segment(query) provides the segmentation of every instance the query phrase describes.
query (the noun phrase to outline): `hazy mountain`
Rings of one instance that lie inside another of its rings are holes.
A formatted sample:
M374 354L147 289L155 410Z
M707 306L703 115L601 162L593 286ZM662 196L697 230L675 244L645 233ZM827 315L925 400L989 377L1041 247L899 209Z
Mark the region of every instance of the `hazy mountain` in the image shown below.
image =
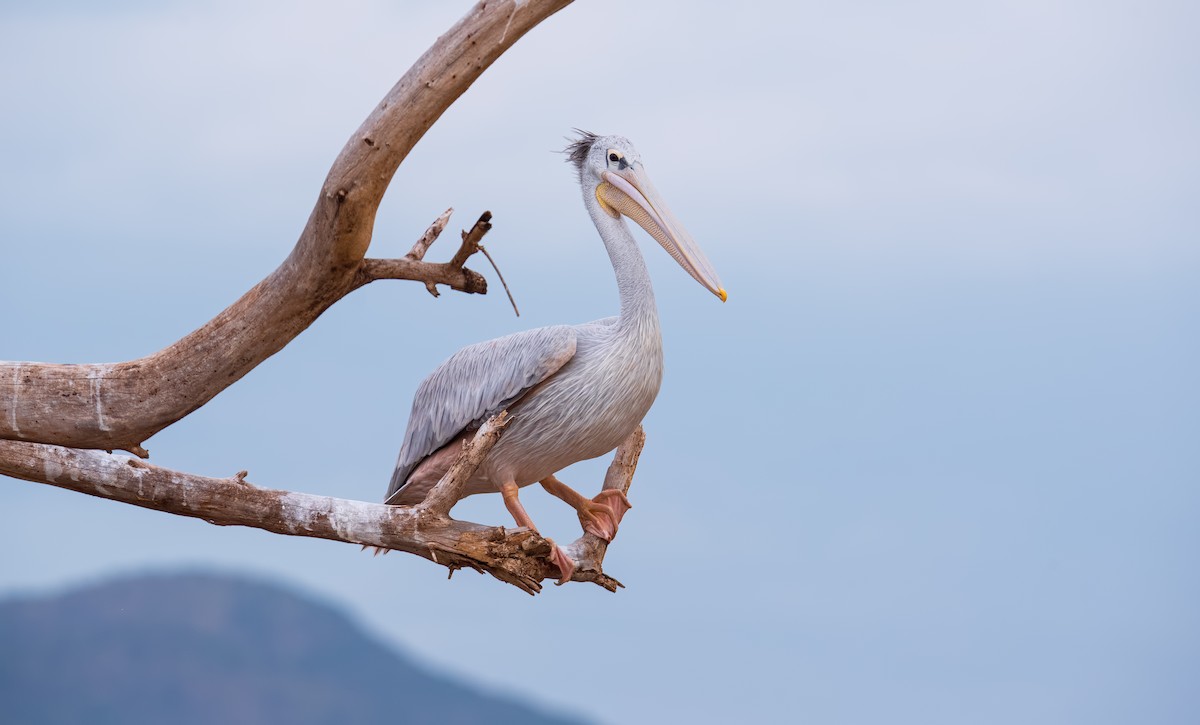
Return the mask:
M0 604L0 721L24 725L87 723L91 725L221 724L354 725L417 723L560 724L583 722L545 714L519 702L483 693L468 684L426 670L412 660L372 639L336 609L275 585L218 575L180 574L121 579L52 597L9 599Z

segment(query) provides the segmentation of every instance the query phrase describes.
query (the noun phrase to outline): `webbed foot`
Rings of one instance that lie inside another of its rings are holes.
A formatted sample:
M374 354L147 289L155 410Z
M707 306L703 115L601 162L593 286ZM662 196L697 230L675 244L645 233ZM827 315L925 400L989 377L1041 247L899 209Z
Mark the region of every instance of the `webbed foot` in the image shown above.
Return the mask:
M620 523L625 513L632 507L625 494L618 490L611 489L602 491L578 509L578 516L584 530L608 542L612 541L616 534Z

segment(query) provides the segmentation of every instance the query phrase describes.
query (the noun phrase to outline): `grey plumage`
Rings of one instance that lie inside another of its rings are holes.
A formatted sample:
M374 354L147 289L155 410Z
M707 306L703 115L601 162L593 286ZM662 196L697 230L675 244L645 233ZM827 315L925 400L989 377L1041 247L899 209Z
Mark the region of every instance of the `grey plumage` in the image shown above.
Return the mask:
M522 332L465 347L446 360L423 381L416 392L406 434L388 492L388 501L403 486L412 470L427 456L448 443L465 430L477 428L484 420L517 401L528 390L559 370L576 352L576 333L572 326L552 326Z
M570 141L564 152L568 157L567 161L575 166L577 171L582 173L584 164L587 159L592 147L598 138L598 135L579 129L575 129L579 137Z

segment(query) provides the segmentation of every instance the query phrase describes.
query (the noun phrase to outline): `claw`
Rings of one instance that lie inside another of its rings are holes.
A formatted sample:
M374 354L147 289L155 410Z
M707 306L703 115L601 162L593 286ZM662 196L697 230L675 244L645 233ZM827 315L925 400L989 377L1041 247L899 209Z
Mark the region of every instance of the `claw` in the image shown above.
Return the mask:
M587 503L585 507L579 511L579 519L585 531L594 535L608 542L612 541L616 534L620 523L625 513L632 507L626 496L622 491L615 489L603 490Z
M573 559L568 555L564 549L556 544L553 540L547 539L552 546L552 551L549 559L560 569L560 578L557 582L557 585L561 585L570 581L575 571L576 567Z

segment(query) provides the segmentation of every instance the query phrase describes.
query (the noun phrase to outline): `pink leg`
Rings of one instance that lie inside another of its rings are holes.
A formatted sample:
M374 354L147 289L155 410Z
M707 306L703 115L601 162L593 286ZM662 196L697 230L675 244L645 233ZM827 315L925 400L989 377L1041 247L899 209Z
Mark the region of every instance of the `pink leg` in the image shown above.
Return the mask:
M632 507L623 492L613 489L603 490L592 499L588 499L553 476L550 476L540 482L545 490L575 508L584 530L610 543L615 536L624 513Z
M538 533L537 528L519 500L518 493L518 487L513 481L499 486L506 507L518 525ZM562 584L570 580L575 570L574 561L568 556L564 550L551 540L547 539L552 545L551 561L560 569L560 579L558 583Z

